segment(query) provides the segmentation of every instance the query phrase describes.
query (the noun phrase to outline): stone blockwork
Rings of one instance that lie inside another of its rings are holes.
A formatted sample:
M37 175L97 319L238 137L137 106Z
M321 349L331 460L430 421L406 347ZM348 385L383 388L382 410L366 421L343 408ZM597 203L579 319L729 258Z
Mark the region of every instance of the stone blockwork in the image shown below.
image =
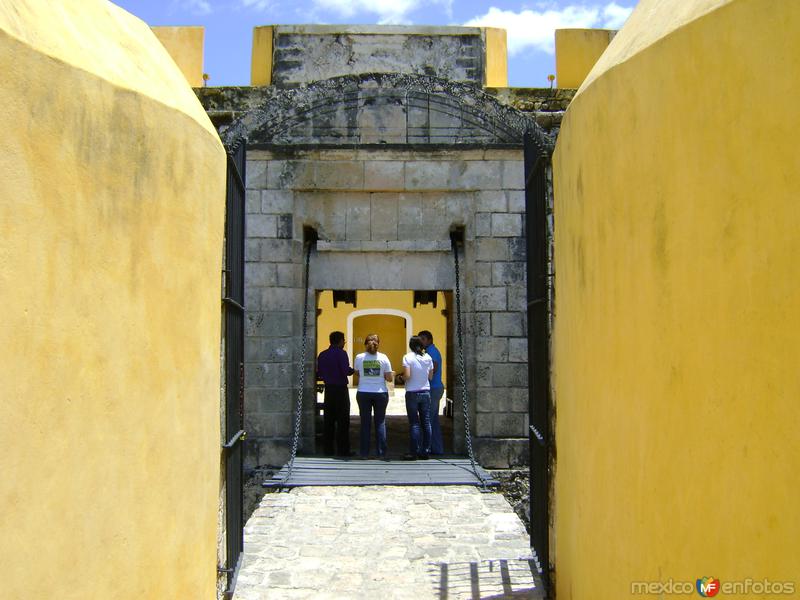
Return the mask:
M553 133L555 129L559 128L564 114L575 94L575 89L520 88L519 88L487 88L483 91L501 103L533 118L540 127L546 131Z
M250 151L247 166L247 197L246 300L248 309L246 338L246 426L251 435L249 464L278 464L287 457L300 360L303 289L303 229L312 226L320 237L311 259L310 284L311 290L333 289L413 289L452 290L456 284L448 234L458 227L465 231L461 281L469 394L473 410L475 443L482 465L499 466L524 462L527 423L527 374L523 164L520 150L405 151L373 149L351 150L294 150ZM456 445L462 451L464 424L457 410ZM309 425L303 430L302 449L311 450L313 431ZM313 423L311 396L307 393L304 424ZM309 310L309 335L314 338L312 305ZM306 354L307 369L311 368L312 355Z
M273 84L284 88L354 73L405 73L423 75L434 75L454 81L483 84L485 79L485 42L483 29L475 27L433 27L313 25L279 25L274 27Z

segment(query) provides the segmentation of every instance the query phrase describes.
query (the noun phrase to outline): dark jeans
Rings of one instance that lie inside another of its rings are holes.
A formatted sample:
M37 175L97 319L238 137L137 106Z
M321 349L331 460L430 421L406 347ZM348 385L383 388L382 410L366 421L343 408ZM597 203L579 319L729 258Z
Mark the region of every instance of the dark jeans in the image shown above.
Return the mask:
M410 430L410 454L417 456L424 456L430 453L431 434L430 411L430 395L428 391L420 391L418 392L406 392L405 396L407 412Z
M386 411L389 399L388 393L357 392L357 401L359 406L360 420L360 454L363 458L368 456L371 436L371 423L374 413L374 421L376 432L376 451L378 457L385 457L387 449L387 439L385 419Z
M349 432L350 418L350 401L347 385L325 385L324 391L323 438L324 454L329 455L334 455L334 438L336 442L336 454L343 456L349 456L350 450Z
M444 392L444 388L431 388L430 393L431 398L430 407L431 436L430 453L436 455L440 455L444 453L443 438L439 420L440 406L439 404Z

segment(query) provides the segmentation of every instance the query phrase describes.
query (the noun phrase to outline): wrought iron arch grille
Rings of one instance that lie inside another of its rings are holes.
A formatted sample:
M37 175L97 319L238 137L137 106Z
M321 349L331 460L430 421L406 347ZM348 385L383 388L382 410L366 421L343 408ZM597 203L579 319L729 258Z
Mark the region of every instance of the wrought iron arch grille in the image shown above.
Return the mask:
M447 96L415 91L390 89L378 93L346 92L336 98L321 100L300 108L285 117L266 123L256 134L258 138L271 139L274 144L289 144L298 139L308 139L320 144L356 144L373 143L428 144L468 144L518 146L520 133L497 117L485 115L478 109ZM389 129L384 139L366 140L352 116L372 110L391 110L397 107L404 112L403 129Z
M223 139L229 140L244 136L249 138L249 145L253 148L290 145L313 146L396 145L509 147L520 148L526 132L531 134L539 145L552 147L552 139L527 115L500 103L477 87L426 76L391 74L367 74L334 78L291 89L272 88L261 107L253 109L223 131Z

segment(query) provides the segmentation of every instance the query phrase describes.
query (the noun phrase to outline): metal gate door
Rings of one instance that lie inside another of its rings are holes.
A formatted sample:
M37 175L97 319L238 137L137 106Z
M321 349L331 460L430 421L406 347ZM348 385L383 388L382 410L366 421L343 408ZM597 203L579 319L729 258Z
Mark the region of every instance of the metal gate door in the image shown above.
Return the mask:
M548 260L547 168L551 149L542 146L531 134L526 134L524 138L527 261L529 413L530 423L529 438L531 545L537 556L540 566L544 589L550 598L549 512L550 462L550 417L549 412L550 394L549 326L550 294Z
M243 442L244 434L244 264L245 204L245 163L246 145L243 139L238 144L228 149L224 281L223 305L224 309L224 336L225 434L226 442L223 446L225 468L226 502L226 563L223 570L227 573L226 596L232 595L243 545Z

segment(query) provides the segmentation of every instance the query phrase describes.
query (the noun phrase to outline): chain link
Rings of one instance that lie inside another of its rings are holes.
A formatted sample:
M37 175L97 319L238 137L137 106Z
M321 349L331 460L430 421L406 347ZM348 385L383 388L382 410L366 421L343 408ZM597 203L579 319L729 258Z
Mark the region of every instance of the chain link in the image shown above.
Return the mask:
M303 398L305 387L307 339L308 307L309 273L310 267L310 257L313 244L309 242L306 257L305 264L304 293L302 335L299 386L297 397L291 453L286 476L283 481L284 484L288 482L292 474L299 442L301 427Z
M465 436L468 454L473 472L482 485L485 490L487 487L487 482L480 474L477 469L472 444L472 439L468 406L468 398L467 393L463 338L462 331L462 320L460 290L460 275L458 249L457 243L453 241L453 249L455 266L456 294L456 329L458 348L459 370L461 389Z

